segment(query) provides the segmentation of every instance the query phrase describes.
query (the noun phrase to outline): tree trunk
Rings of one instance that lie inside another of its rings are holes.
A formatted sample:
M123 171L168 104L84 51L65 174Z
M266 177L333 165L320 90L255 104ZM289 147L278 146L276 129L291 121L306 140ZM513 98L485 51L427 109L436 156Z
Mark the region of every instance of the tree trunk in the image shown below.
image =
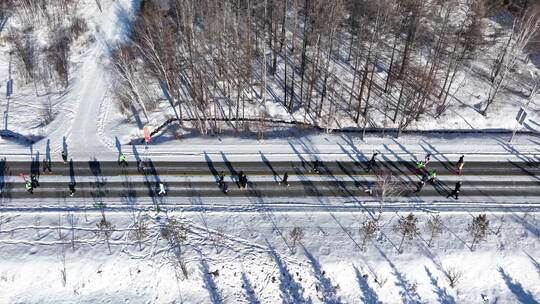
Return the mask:
M398 99L398 103L397 103L396 107L392 121L393 121L394 124L396 121L399 110L402 100L403 93L404 89L404 84L402 84L401 87Z
M309 1L311 0L304 0L304 19L303 23L304 23L302 47L301 56L300 80L300 99L303 99L304 80L307 58L306 53L307 49L308 27L309 23L308 19L310 18L310 10Z

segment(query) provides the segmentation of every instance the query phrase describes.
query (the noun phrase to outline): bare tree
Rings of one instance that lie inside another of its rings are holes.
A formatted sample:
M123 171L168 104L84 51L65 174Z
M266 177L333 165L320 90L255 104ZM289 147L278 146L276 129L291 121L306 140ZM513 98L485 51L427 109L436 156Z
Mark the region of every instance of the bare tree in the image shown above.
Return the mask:
M46 126L54 120L56 114L51 100L49 96L48 98L43 100L39 115L39 117L41 121L42 126Z
M78 218L74 216L73 212L69 212L67 215L67 219L70 226L70 231L71 231L70 235L70 239L72 250L73 251L75 251L75 243L77 239L77 238L75 235L75 224L78 219Z
M117 48L112 54L112 60L116 86L114 91L118 98L122 100L126 100L129 102L129 106L136 106L142 110L147 122L149 121L147 106L140 89L142 85L137 76L135 66L133 63L136 59L134 51L130 45L126 45Z
M485 116L489 107L495 100L495 98L500 90L505 84L507 77L515 65L517 58L522 54L524 49L535 35L540 32L540 4L528 10L525 10L521 17L514 20L511 34L508 38L506 43L501 47L498 55L493 64L491 69L490 88L484 109L480 111Z
M221 253L226 237L224 230L225 231L224 227L219 226L221 227L217 227L215 232L212 233L208 230L209 236L216 250L216 253Z
M129 238L138 242L139 246L139 250L142 250L142 244L145 238L148 237L149 233L148 228L148 222L144 216L140 214L135 218L134 219L132 231L131 229L129 233Z
M67 88L69 81L69 70L70 48L70 38L64 29L59 29L52 34L50 45L47 51L47 55L48 61L52 63L53 68L57 75L57 77L64 88Z
M187 262L184 256L184 249L183 247L186 242L188 238L188 234L189 230L188 226L178 220L174 217L170 217L167 221L165 225L161 229L161 234L163 238L167 240L170 246L170 249L173 253L171 261L175 267L178 266L183 277L183 278L188 279L189 277L189 272L187 266Z
M110 238L113 232L114 232L115 226L109 221L105 218L105 214L103 213L102 212L102 217L98 223L96 225L99 230L99 232L103 237L107 245L109 252L109 254L113 254L112 253L110 245Z
M388 279L383 273L379 273L374 271L374 272L371 273L373 274L375 283L381 288L387 283Z
M486 0L468 0L467 3L468 8L467 13L467 17L465 21L467 23L467 27L464 30L463 39L464 37L464 47L467 53L474 53L478 48L482 46L484 38L484 33L485 27L482 19L486 17Z
M174 44L178 41L175 36L176 30L175 25L170 19L162 18L158 10L147 9L135 24L134 37L134 45L139 54L142 59L147 70L162 89L174 110L180 123L182 119L182 104L180 98L181 81L182 75L179 71L181 70L182 64L181 54L176 51L182 46ZM179 106L177 112L175 106Z
M23 77L27 84L32 81L36 78L35 77L37 66L37 58L36 41L34 40L32 28L27 32L21 35L18 30L13 28L9 28L8 35L8 40L12 45L11 51L15 58L15 62L21 67L21 71L24 71Z
M459 271L452 267L450 267L444 271L445 276L451 288L455 288L463 276L463 272Z
M376 176L377 180L372 191L373 195L378 199L379 203L379 213L378 217L380 218L382 214L384 205L386 202L400 196L404 190L403 185L398 177L394 175L390 172L391 173L378 173Z
M66 261L65 250L65 246L62 246L61 259L62 264L62 268L60 270L62 284L65 288L67 281L67 276Z

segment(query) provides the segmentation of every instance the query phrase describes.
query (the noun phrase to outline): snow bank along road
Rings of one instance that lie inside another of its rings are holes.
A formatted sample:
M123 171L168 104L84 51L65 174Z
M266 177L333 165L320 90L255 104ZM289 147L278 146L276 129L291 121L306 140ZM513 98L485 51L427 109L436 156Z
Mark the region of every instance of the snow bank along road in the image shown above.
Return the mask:
M437 178L433 184L428 183L420 192L414 192L422 174L416 170L412 162L378 162L373 170L369 170L367 163L348 161L323 161L318 164L318 174L313 171L314 163L305 161L230 161L225 156L219 161L210 159L194 162L180 162L143 160L145 171L140 173L135 162L130 162L127 167L120 167L117 162L93 160L84 162L51 162L52 173L42 173L42 162L0 161L0 199L3 208L52 206L51 202L63 202L64 206L91 206L95 203L106 202L108 207L115 207L139 205L193 206L196 201L206 207L217 206L232 208L262 202L266 207L278 204L282 207L315 208L323 203L328 207L340 209L353 206L374 204L381 200L383 190L387 190L385 201L389 207L401 208L422 205L426 207L460 209L485 207L489 209L540 209L540 168L537 163L512 161L502 162L466 162L462 175L455 174L455 163L442 161L428 163L428 169L437 171ZM31 174L39 177L39 185L32 195L26 191L21 172L28 178ZM448 197L457 181L463 182L459 200ZM229 191L226 195L222 192L217 182L223 170ZM242 170L248 177L247 189L239 189L238 176ZM393 175L393 185L382 187L381 176ZM157 197L159 183L163 183L167 190L167 197ZM76 192L74 197L69 197L69 182L76 182ZM289 175L288 186L279 183L286 171ZM373 193L365 192L372 188Z

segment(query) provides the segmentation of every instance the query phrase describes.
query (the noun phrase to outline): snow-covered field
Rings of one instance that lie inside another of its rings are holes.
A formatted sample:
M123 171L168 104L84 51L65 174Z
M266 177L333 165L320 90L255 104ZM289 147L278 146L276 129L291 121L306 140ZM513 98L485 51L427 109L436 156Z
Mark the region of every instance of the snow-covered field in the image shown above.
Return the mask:
M540 235L538 214L505 214L487 213L490 225L488 238L470 250L472 238L465 230L475 214L461 213L442 213L443 231L428 247L430 234L424 226L432 215L418 212L420 235L411 241L405 241L402 254L397 252L401 237L393 229L401 213L384 213L380 219L381 229L374 240L366 243L366 251L361 251L362 241L359 228L370 216L360 209L352 212L279 213L266 210L251 213L217 212L170 212L166 214L140 213L106 213L106 217L115 227L110 240L112 255L96 227L101 217L100 212L2 213L0 233L0 303L378 303L482 303L482 294L490 299L489 303L538 303L540 299ZM186 240L178 247L164 239L163 229L174 216L187 232ZM147 225L146 235L140 245L131 232L134 218L145 218ZM444 275L450 271L460 272L462 276L453 289ZM297 224L302 229L304 237L294 246L290 232ZM178 256L187 264L187 278L180 272Z

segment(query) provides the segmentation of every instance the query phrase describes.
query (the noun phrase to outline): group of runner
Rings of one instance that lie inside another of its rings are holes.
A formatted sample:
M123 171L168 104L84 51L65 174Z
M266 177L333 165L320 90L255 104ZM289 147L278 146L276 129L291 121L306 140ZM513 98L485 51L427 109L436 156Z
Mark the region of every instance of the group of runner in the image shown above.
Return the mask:
M429 169L428 166L430 164L432 155L428 153L424 159L415 162L415 169L417 174L421 174L421 178L417 184L416 192L420 192L427 182L434 184L437 177L437 172L433 169ZM34 189L39 186L39 171L37 175L33 172L28 180L22 173L25 183L25 188L31 194L33 194ZM222 170L218 176L218 185L221 191L226 194L230 191L225 178L225 174ZM237 183L240 189L246 189L248 182L247 175L241 170L237 175ZM374 153L367 163L367 171L373 171L376 166L378 153ZM459 180L452 191L447 197L453 197L459 200L459 195L462 184ZM455 173L461 175L464 164L464 155L461 156L455 165ZM158 196L163 196L167 195L165 184L159 180L156 191ZM118 165L122 167L127 167L128 163L126 155L119 151L118 161ZM42 166L43 173L47 172L52 173L51 164L50 159L44 159ZM320 162L317 158L313 163L309 171L320 175ZM137 161L137 169L139 173L146 174L147 169L144 165L144 162L139 159ZM68 185L70 196L74 196L76 184L73 179ZM286 186L290 186L288 182L288 172L285 172L278 184L282 184ZM68 156L66 149L63 149L61 154L64 164L67 164ZM371 193L371 191L365 191Z
M424 186L428 182L434 184L437 174L434 169L428 169L427 167L431 160L431 154L427 154L424 159L416 162L415 165L416 173L421 175L420 181L418 182L416 192L420 192ZM457 200L459 199L459 195L462 184L462 181L457 181L454 188L446 198L453 197ZM464 164L464 155L461 155L455 166L455 174L461 175Z
M25 184L25 189L31 194L33 194L35 188L39 187L39 169L38 172L32 172L29 179L23 174L21 172L21 176L24 180ZM164 182L158 181L156 192L158 196L166 196L167 194L166 188ZM42 163L42 167L43 173L52 173L51 159L44 159ZM127 167L128 163L126 155L119 151L118 165L122 167ZM73 179L68 183L69 194L72 198L76 191L76 183ZM139 159L137 162L137 166L138 172L142 174L146 174L146 169L143 162ZM68 164L68 154L66 149L62 149L61 156L64 164Z

